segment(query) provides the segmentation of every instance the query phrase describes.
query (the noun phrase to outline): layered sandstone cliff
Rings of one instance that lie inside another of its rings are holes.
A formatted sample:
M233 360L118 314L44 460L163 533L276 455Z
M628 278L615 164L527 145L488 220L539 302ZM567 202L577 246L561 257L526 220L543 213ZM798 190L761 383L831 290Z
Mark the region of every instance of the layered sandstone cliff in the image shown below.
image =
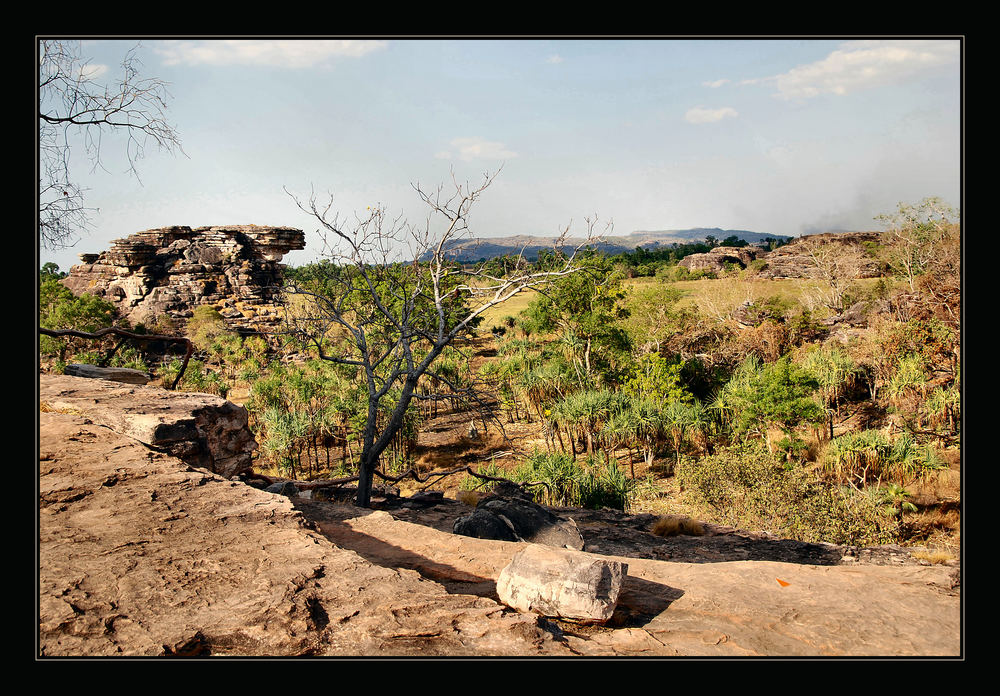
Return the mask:
M62 281L74 294L90 293L115 304L121 314L133 323L150 323L163 316L182 322L192 315L195 306L214 305L233 327L254 331L274 324L279 320L275 302L281 283L283 267L279 262L288 251L305 249L304 231L288 227L268 227L252 225L231 225L194 228L179 226L147 230L112 242L111 248L99 254L80 254L82 263L71 268L69 276Z

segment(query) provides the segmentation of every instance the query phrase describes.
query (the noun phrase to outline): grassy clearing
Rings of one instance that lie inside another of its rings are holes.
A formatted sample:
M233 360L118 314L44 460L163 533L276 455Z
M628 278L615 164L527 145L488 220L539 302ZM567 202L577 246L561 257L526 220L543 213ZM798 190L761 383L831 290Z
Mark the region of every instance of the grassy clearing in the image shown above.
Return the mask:
M535 290L527 290L518 293L510 299L505 302L490 308L482 313L483 320L480 326L486 331L495 326L503 326L503 317L512 316L516 316L526 309L537 294Z
M677 307L696 309L711 315L721 315L731 311L745 302L757 302L768 298L777 297L784 301L810 306L825 287L821 281L810 279L764 279L733 276L715 279L706 279L678 281L667 284L656 278L638 278L625 281L631 297L642 298L647 296L653 288L665 285L682 293Z

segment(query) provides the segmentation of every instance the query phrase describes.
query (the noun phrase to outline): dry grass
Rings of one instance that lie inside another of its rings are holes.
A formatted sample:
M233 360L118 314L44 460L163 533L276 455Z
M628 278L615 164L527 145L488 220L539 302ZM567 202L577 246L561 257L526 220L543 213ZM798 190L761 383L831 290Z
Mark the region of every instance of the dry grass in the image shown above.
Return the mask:
M745 301L756 302L774 297L808 306L814 303L815 295L825 289L826 284L820 280L804 278L768 279L745 274L735 274L724 278L675 281L669 285L684 294L677 306L696 308L710 315L726 315ZM656 278L636 278L625 280L625 287L632 290L641 290L664 282ZM878 279L859 279L854 281L858 287L867 287L875 283Z
M480 494L475 491L465 490L461 490L456 493L456 500L471 507L476 507L480 499Z
M482 313L483 318L480 327L486 331L495 326L503 326L503 317L512 316L516 316L526 308L538 293L533 290L518 293L507 301L490 308Z
M931 550L923 551L919 550L917 551L912 551L910 555L914 558L926 561L932 564L943 564L956 559L954 555L947 551L943 550Z
M654 522L650 531L652 534L663 537L683 535L694 536L701 536L705 534L705 530L702 524L696 520L688 517L664 516L658 519Z
M40 412L45 413L57 413L75 415L82 415L81 411L77 409L69 407L56 407L45 401L40 401Z

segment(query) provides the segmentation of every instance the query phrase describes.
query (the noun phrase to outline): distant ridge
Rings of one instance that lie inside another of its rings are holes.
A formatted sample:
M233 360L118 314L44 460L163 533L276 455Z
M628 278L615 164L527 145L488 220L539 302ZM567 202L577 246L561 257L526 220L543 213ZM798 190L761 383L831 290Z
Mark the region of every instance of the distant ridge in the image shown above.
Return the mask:
M597 250L612 254L634 251L638 247L654 249L676 243L680 244L703 242L709 235L720 241L733 235L751 244L757 243L769 238L786 241L793 237L748 231L716 228L693 228L681 230L637 231L627 235L608 237L592 246ZM456 240L446 245L445 249L448 257L463 263L469 263L505 255L523 253L527 259L534 260L541 249L552 249L557 238L526 235L484 238L468 240ZM581 243L582 239L571 239L565 241L565 248Z

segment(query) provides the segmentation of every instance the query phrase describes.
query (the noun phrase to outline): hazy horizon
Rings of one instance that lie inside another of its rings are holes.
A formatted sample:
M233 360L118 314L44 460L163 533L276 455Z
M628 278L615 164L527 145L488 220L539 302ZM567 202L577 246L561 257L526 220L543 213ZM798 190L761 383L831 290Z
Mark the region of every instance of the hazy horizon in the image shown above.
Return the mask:
M168 119L179 134L186 156L148 150L139 164L141 183L127 174L119 138L105 136L101 146L104 168L92 172L77 140L71 165L93 214L93 230L69 250L39 250L39 262L55 261L63 271L78 262L77 254L105 251L112 240L157 227L244 224L293 226L307 231L307 249L286 255L285 261L298 266L318 256L317 224L299 210L285 189L303 198L312 190L334 193L335 209L346 217L379 203L421 225L429 212L411 188L449 186L452 177L476 183L485 171L503 170L474 210L469 224L474 236L554 236L572 222L571 233L581 233L585 215L614 220L614 237L649 231L715 228L787 236L825 231L879 229L875 216L934 195L959 208L962 194L962 42L957 39L451 39L317 40L136 39L118 37L82 42L93 72L111 81L125 53L137 43L142 76L169 82Z

